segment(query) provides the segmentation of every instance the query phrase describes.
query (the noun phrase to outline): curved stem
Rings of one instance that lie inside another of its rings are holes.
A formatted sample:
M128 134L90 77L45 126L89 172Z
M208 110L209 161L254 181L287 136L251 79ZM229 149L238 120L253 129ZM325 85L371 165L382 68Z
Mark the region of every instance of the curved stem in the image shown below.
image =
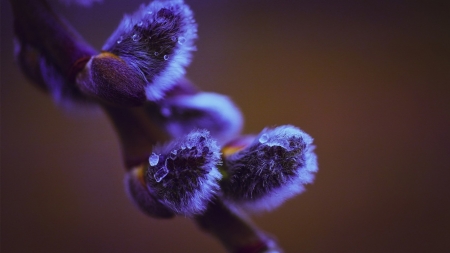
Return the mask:
M155 144L164 142L169 140L169 136L151 120L148 114L144 107L117 107L104 104L102 105L104 110L112 122L120 139L124 162L126 169L129 170L147 161Z
M38 49L42 53L57 66L62 73L74 84L74 75L77 71L73 69L74 66L83 67L83 59L88 59L93 55L97 54L96 50L83 40L81 36L68 24L63 21L57 14L53 12L49 5L43 0L11 0L12 9L14 14L14 26L16 35L23 43L27 43Z
M202 229L218 238L228 251L234 253L245 253L282 252L281 250L273 239L243 217L227 208L220 200L217 200L208 206L208 208L204 214L195 217L196 222Z

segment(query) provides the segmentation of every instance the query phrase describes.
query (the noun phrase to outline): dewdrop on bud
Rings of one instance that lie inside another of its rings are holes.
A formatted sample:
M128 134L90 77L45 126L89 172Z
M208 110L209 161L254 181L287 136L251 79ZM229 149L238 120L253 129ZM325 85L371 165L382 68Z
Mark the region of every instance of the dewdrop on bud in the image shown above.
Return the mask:
M154 197L149 191L145 184L144 177L144 167L137 167L128 172L125 176L125 180L124 181L127 194L134 204L142 211L152 217L159 218L170 218L174 216L174 213L169 210Z
M159 155L158 155L154 153L152 153L152 154L149 158L149 164L150 166L154 166L158 164L159 160Z
M317 158L314 152L313 140L310 136L294 126L286 125L271 129L265 129L247 146L239 150L224 157L224 165L227 175L226 179L222 180L221 185L225 200L231 204L249 211L271 210L282 204L285 200L294 196L304 191L304 185L314 182L314 174L318 171L317 162Z
M191 61L191 52L195 50L194 41L197 37L197 26L193 18L193 14L189 7L180 0L171 0L167 1L154 1L147 5L142 5L134 14L125 16L114 33L110 37L105 44L102 49L119 57L137 74L144 84L145 88L145 94L148 100L153 101L157 101L163 98L166 92L172 88L176 80L185 75L185 68Z
M154 152L150 157L150 163L145 175L145 181L149 190L158 200L162 204L174 213L189 216L200 214L205 210L207 205L219 190L219 181L222 176L216 166L221 162L220 149L215 142L210 136L209 132L205 130L196 130L181 138L173 141L163 146L155 147ZM158 163L155 156L158 153Z

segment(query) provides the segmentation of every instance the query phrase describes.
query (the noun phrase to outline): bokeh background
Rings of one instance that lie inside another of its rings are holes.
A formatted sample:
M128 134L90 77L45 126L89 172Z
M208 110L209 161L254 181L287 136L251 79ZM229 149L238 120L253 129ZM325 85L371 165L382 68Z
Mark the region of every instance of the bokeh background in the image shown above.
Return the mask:
M220 0L212 1L186 0L195 13L199 26L198 50L188 71L188 77L204 90L227 94L240 106L246 118L245 133L256 133L266 126L296 124L315 138L320 167L315 183L309 186L307 192L290 201L275 211L254 217L256 224L276 236L286 252L330 253L335 252L450 252L450 4L443 1L420 4L415 1L314 1ZM33 87L20 72L13 59L13 39L11 10L8 1L1 0L1 253L33 252L156 252L225 252L214 238L201 232L191 220L182 217L162 221L146 217L131 204L123 190L123 170L118 143L114 130L102 112L74 111L66 112L53 104L49 97ZM99 48L116 27L123 14L132 12L141 4L139 0L121 1L105 0L103 4L95 4L90 8L63 5L52 0L53 7L73 25L94 47Z

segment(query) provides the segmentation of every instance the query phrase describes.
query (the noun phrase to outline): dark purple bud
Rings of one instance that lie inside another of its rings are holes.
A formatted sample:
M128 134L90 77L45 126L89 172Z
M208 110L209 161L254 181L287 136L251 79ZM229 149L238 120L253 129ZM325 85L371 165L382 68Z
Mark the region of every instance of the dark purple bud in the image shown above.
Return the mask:
M257 136L251 144L237 152L224 158L224 167L227 171L227 175L221 183L221 187L224 194L224 198L231 203L249 210L256 211L264 209L269 210L277 207L287 199L292 197L304 191L304 185L313 182L315 172L318 170L316 156L313 151L314 147L312 144L313 140L310 136L294 126L287 125L271 129L265 129Z
M201 213L205 210L208 203L215 195L219 188L218 182L222 176L216 166L221 162L220 155L220 149L206 130L198 130L192 132L184 137L163 146L155 147L153 152L149 158L149 166L145 176L145 181L150 192L164 205L174 213L190 216Z
M148 100L155 101L162 99L167 91L172 88L176 80L185 75L185 67L191 62L191 52L195 50L194 41L197 36L197 26L193 18L192 10L180 0L171 0L167 1L154 1L147 5L142 5L139 10L132 15L125 16L116 30L107 41L102 50L110 52L118 56L126 62L139 76L145 84L145 92Z

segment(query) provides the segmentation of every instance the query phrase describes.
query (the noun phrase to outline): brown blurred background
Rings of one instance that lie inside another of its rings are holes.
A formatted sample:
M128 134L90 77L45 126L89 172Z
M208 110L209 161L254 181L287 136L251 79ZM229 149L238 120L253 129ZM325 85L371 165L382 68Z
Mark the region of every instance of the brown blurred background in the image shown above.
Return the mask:
M256 133L266 126L296 124L315 138L320 167L315 183L306 192L274 211L255 217L255 222L265 230L275 235L286 252L330 253L335 252L450 252L450 28L450 3L413 4L409 1L270 1L256 0L212 1L186 0L195 13L199 26L198 50L188 71L188 77L205 90L227 94L239 105L246 117L245 133ZM13 59L12 18L9 2L1 1L1 253L32 252L156 252L224 252L220 244L210 236L201 232L189 219L179 217L169 221L151 219L140 213L127 199L122 186L123 170L117 138L106 117L100 112L73 111L66 112L54 106L50 98L33 87L20 72ZM70 21L89 42L99 49L125 13L133 12L142 1L106 1L89 9L52 3L55 9Z

